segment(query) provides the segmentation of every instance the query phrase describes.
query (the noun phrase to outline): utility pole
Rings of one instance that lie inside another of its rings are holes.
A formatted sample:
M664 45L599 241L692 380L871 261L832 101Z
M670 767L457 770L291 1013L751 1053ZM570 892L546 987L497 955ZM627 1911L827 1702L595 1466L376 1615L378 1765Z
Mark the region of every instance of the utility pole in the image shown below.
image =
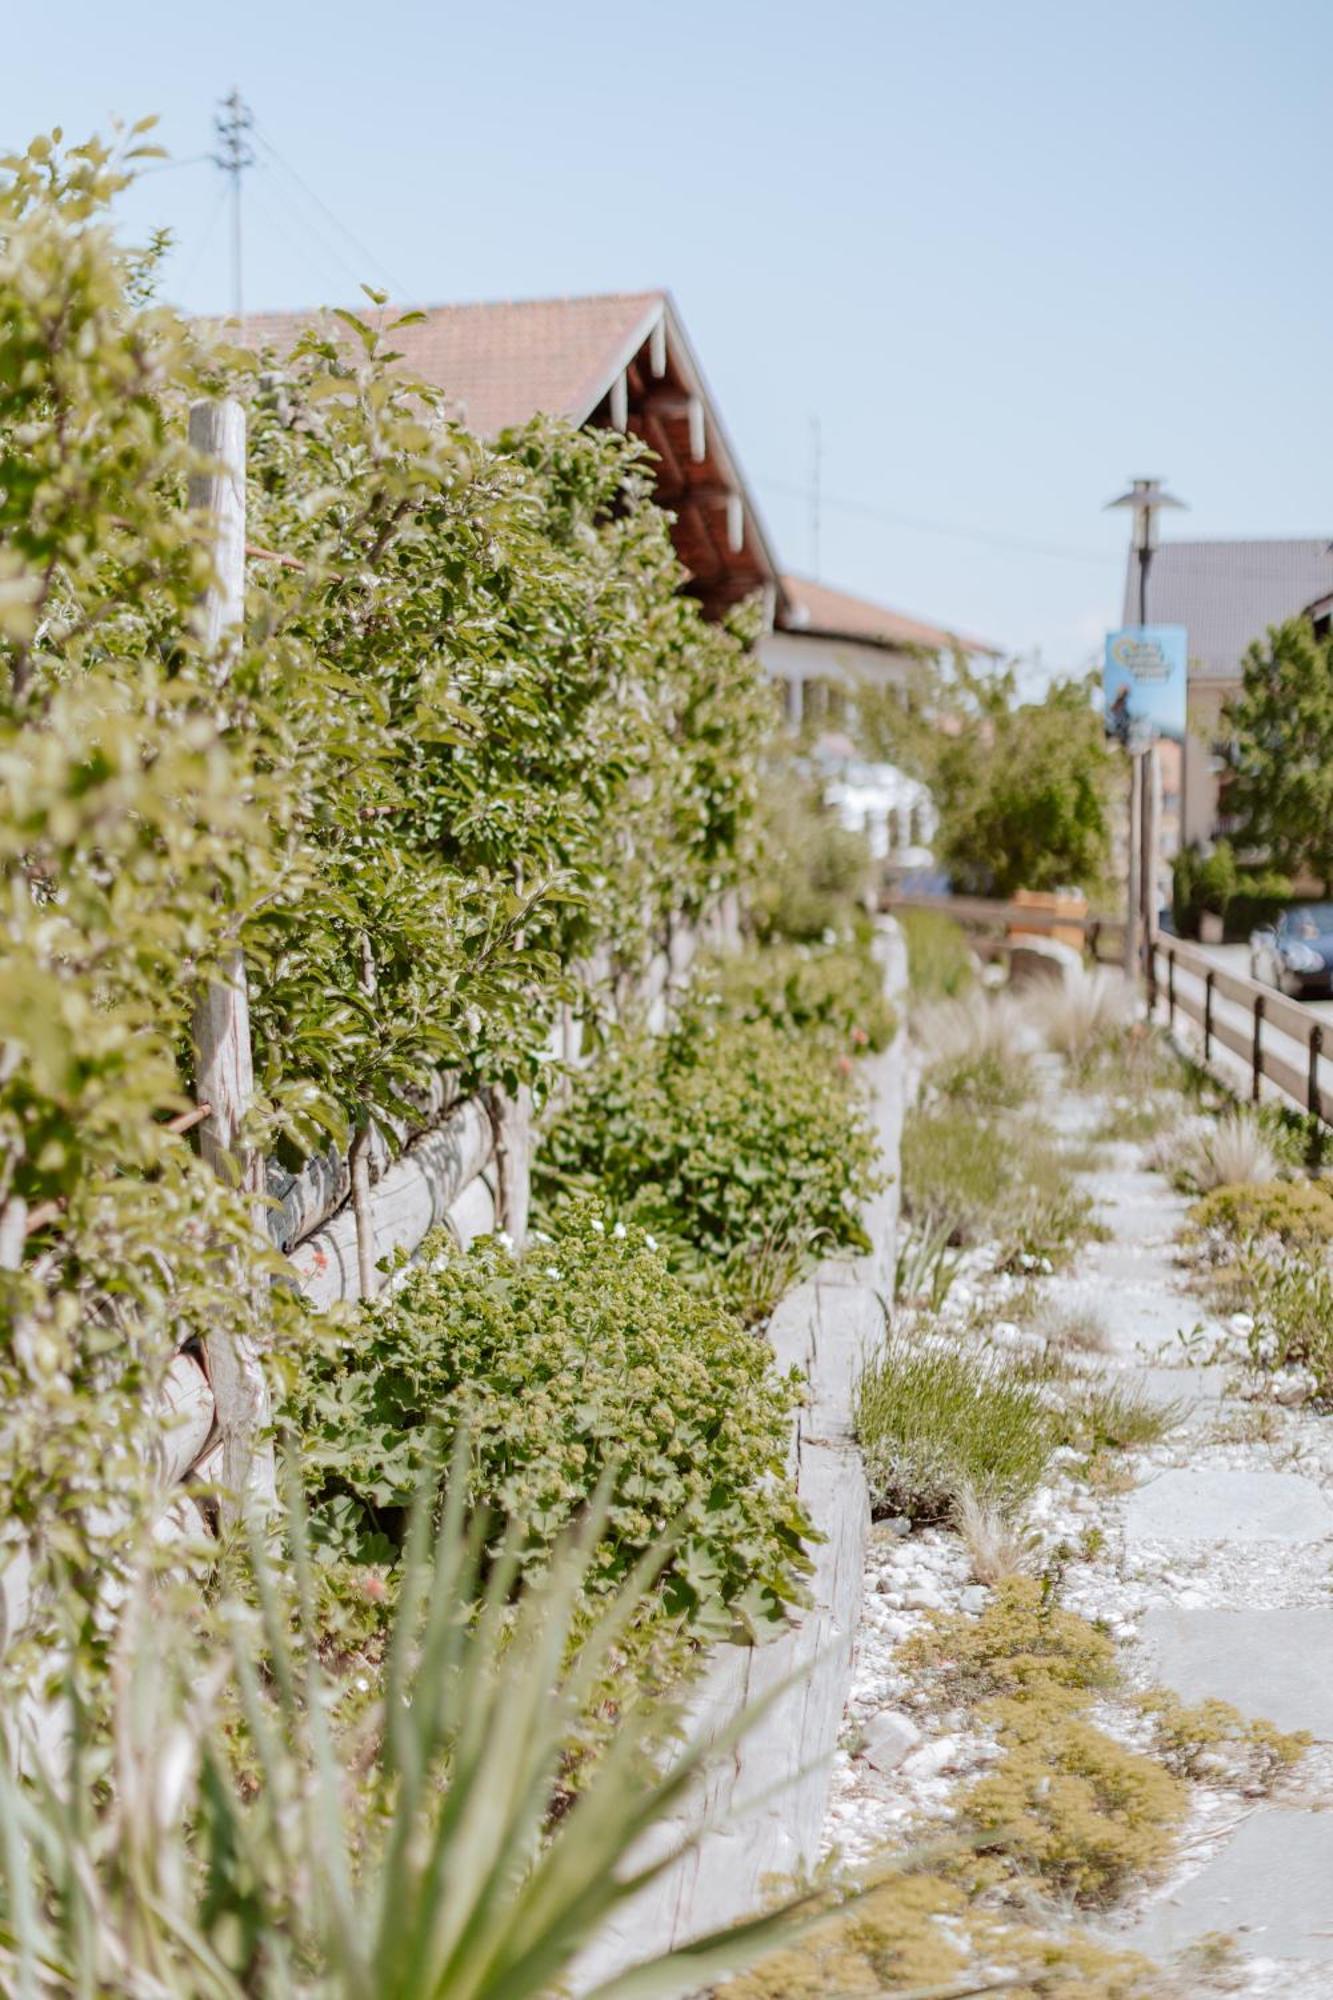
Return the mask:
M1142 955L1150 954L1156 922L1156 892L1159 777L1155 749L1149 741L1128 742L1131 769L1124 967L1127 977L1134 978ZM1108 509L1129 509L1133 516L1131 547L1137 557L1137 606L1139 627L1148 625L1148 582L1152 556L1157 542L1157 516L1163 508L1182 509L1188 504L1167 492L1157 477L1134 477L1128 490L1107 504ZM1182 743L1182 770L1187 747Z
M213 156L216 165L230 178L232 203L232 315L239 322L243 320L242 248L242 174L255 164L255 154L249 138L253 125L253 115L236 87L222 102L214 122L220 149Z
M811 450L810 520L810 557L812 578L818 582L821 565L822 449L821 419L815 415L810 418Z

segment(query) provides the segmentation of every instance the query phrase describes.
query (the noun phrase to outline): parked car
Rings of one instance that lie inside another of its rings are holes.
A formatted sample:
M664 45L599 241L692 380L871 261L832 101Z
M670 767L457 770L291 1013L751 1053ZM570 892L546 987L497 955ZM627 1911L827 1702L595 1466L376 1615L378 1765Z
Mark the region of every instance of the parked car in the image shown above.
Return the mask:
M1296 998L1324 997L1333 994L1333 902L1296 907L1286 912L1275 926L1255 930L1250 937L1250 976Z

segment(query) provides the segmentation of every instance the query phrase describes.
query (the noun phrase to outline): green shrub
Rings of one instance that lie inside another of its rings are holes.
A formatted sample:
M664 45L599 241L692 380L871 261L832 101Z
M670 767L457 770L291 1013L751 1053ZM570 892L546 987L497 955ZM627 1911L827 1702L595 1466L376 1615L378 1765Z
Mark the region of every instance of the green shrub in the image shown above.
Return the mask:
M1253 1184L1235 1184L1215 1188L1190 1208L1187 1230L1195 1239L1213 1230L1221 1231L1236 1247L1247 1247L1264 1238L1274 1238L1284 1246L1305 1255L1324 1256L1333 1245L1333 1189L1323 1182L1301 1181L1290 1182L1270 1181Z
M599 1595L615 1589L645 1551L672 1526L682 1539L659 1590L661 1613L711 1635L772 1625L798 1597L807 1523L786 1474L790 1413L801 1395L797 1379L777 1376L766 1349L719 1303L675 1279L638 1229L619 1235L581 1208L560 1232L516 1261L495 1238L482 1239L467 1255L447 1255L441 1238L395 1289L363 1307L353 1331L312 1347L304 1361L293 1404L316 1538L328 1559L383 1565L397 1560L408 1504L422 1474L433 1426L449 1431L466 1421L471 1434L471 1501L491 1508L502 1530L517 1530L522 1570L536 1571L611 1467L615 1473L603 1536L590 1568L587 1589Z
M905 1515L915 1522L937 1522L952 1516L963 1495L1014 1509L1034 1491L1059 1438L1059 1423L1038 1386L992 1355L891 1335L863 1373L856 1390L855 1425L863 1453L873 1509L877 1515Z
M703 973L698 983L702 997L714 996L721 1014L733 1021L766 1021L791 1033L816 1037L833 1051L883 1050L891 1040L897 1027L895 1011L883 994L883 974L866 936L849 943L830 945L776 943L723 957Z
M857 1210L878 1186L875 1142L849 1078L818 1048L763 1020L739 1023L710 1019L707 1010L694 1010L675 1032L659 1038L620 1036L576 1083L573 1098L545 1134L533 1180L545 1215L556 1214L559 1197L572 1191L597 1196L613 1217L639 1223L660 1237L672 1269L719 1289L748 1317L762 1316L813 1254L869 1246Z
M873 862L864 836L847 831L824 801L819 780L788 763L770 772L761 796L762 860L750 895L750 919L760 940L822 941L829 932L844 933L863 915Z
M906 940L910 992L915 1000L956 998L970 989L975 979L973 958L962 928L954 920L937 911L900 908L896 914Z

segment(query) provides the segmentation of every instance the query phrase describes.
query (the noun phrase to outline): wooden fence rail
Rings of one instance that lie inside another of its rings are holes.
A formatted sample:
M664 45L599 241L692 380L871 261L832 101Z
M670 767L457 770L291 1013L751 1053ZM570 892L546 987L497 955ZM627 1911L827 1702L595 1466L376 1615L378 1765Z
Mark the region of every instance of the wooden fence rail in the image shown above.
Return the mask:
M1124 919L1095 913L1068 915L1009 901L962 896L909 894L890 891L881 896L881 909L896 916L915 910L939 912L967 928L1022 933L1050 933L1076 929L1083 931L1086 947L1094 958L1101 957L1101 945L1114 946L1117 956L1124 929Z
M1326 1124L1333 1124L1333 1089L1320 1076L1326 1024L1298 1003L1271 988L1217 964L1201 948L1186 941L1155 932L1146 951L1149 1007L1164 1003L1169 1026L1181 1013L1202 1029L1204 1062L1210 1060L1214 1044L1221 1045L1249 1065L1251 1098L1258 1103L1265 1078L1294 1105ZM1243 1008L1248 1018L1244 1026L1218 1013L1218 999ZM1303 1060L1274 1045L1273 1034L1301 1048ZM1182 985L1180 973L1198 985Z

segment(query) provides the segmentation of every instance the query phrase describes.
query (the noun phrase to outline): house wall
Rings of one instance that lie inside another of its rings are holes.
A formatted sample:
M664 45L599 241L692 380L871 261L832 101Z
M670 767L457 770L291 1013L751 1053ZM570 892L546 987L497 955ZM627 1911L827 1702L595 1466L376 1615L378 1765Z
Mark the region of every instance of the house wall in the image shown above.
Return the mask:
M830 720L839 719L838 697L844 697L860 684L904 686L913 663L910 656L864 642L776 630L761 636L758 655L769 674L784 685L787 718L795 727L818 714L823 691L831 690L835 697L832 714L825 708Z

